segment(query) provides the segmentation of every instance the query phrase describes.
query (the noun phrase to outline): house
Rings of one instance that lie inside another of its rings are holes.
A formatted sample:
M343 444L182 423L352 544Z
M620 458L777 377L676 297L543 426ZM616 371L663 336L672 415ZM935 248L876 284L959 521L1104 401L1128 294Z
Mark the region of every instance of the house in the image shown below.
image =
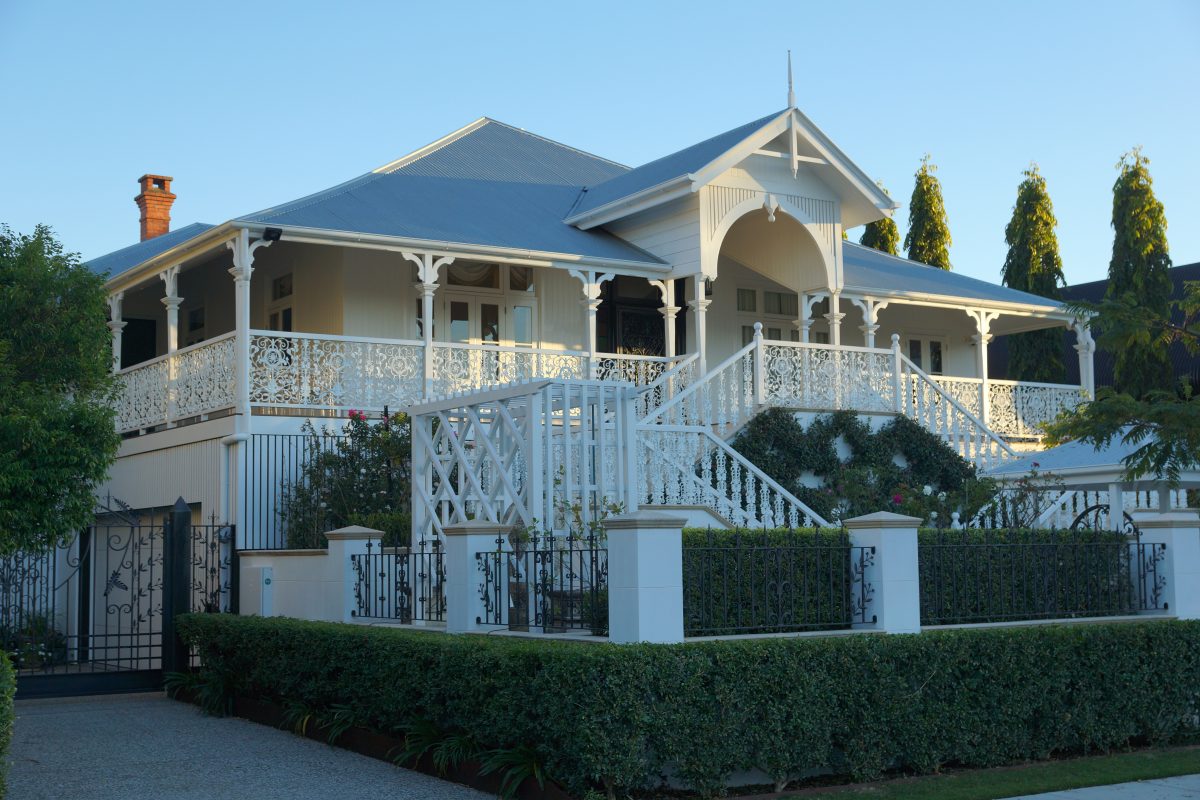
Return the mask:
M1175 342L1169 348L1169 357L1176 380L1187 380L1194 387L1200 387L1200 356L1190 354L1183 342ZM1107 279L1065 287L1062 291L1064 300L1098 303L1104 300L1109 283ZM1173 267L1168 271L1172 282L1171 298L1176 301L1184 297L1186 283L1200 281L1200 262ZM1099 348L1094 357L1094 384L1099 387L1113 386L1113 354ZM993 344L989 354L989 368L992 374L1008 377L1008 341L1000 336ZM1068 337L1064 337L1063 347L1065 371L1065 379L1069 382L1078 380L1079 372L1077 361L1068 357L1074 342ZM1182 320L1181 312L1176 311L1172 318L1177 322Z
M281 480L296 473L295 441L305 420L336 426L350 408L376 413L419 407L435 415L495 386L540 379L633 384L639 426L678 427L702 436L660 467L678 471L656 503L705 506L720 521L795 522L795 504L777 493L773 502L754 464L736 465L759 489L731 488L714 477L698 486L695 465L757 411L772 404L813 412L847 408L874 415L909 414L982 466L1039 444L1037 425L1092 393L1092 343L1085 324L1049 300L883 254L843 240L841 231L891 215L898 205L796 107L788 107L633 169L485 117L397 160L321 192L214 225L195 223L170 231L171 177L150 174L140 178L142 241L88 263L108 276L114 366L123 390L116 421L125 438L106 490L134 507L162 506L182 494L204 515L236 523L242 545L283 542L274 508ZM1077 385L1024 384L989 379L987 349L992 336L1051 327L1073 331L1082 378Z

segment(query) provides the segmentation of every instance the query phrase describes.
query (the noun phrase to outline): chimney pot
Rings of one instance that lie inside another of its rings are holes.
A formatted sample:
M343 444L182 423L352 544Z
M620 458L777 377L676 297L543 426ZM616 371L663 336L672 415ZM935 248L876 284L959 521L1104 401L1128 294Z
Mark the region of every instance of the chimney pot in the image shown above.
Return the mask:
M173 178L164 175L146 174L137 179L141 190L134 199L140 211L140 240L144 241L166 233L170 230L170 210L177 196L170 191Z

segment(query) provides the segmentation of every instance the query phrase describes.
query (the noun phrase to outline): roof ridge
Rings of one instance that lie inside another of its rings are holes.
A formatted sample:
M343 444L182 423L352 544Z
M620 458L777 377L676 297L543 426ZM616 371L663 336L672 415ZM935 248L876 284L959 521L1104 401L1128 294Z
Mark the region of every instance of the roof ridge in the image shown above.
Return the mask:
M516 131L520 133L572 152L628 170L635 169L627 165L564 143L513 125L485 116L482 120Z
M734 127L713 135L703 140L685 146L657 158L634 167L631 171L641 170L677 155L682 152L697 147L741 129L756 125L760 128L791 109L784 110ZM603 185L622 176L618 175L586 188L591 188Z

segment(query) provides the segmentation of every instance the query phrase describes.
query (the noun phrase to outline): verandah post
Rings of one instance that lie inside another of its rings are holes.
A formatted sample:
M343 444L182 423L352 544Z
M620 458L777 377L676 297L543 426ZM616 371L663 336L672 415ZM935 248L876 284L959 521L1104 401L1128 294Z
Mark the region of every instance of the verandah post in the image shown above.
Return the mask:
M904 411L903 377L902 374L902 362L900 346L900 335L894 332L891 337L892 347L894 396L895 412L901 415Z
M765 403L766 393L766 385L764 367L764 348L762 331L763 327L762 322L755 322L753 327L754 331L753 338L754 349L753 354L753 387L755 408L760 407Z

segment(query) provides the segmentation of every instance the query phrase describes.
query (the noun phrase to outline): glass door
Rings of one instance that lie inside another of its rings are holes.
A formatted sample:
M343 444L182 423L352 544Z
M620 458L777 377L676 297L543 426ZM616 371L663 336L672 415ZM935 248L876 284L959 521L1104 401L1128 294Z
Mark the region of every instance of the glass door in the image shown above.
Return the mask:
M501 340L501 305L488 299L464 294L447 293L444 298L447 322L446 333L446 341L454 343L471 344L499 344Z

